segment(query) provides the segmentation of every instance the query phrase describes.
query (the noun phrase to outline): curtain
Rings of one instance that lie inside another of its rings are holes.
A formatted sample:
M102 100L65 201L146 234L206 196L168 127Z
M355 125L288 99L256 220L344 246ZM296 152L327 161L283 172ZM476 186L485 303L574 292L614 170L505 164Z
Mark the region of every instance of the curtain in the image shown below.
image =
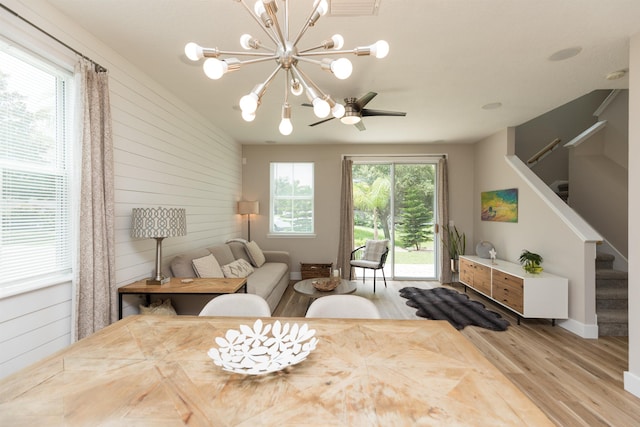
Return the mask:
M449 202L448 187L448 172L447 159L443 157L439 160L438 165L437 193L438 217L438 228L440 235L441 244L440 269L440 283L452 283L452 274L450 260L446 248L448 244L448 233L445 232L443 226L449 223L449 217L448 206Z
M81 129L80 138L82 165L80 175L79 240L78 271L75 296L76 316L76 339L81 339L108 325L117 319L117 307L115 303L114 250L114 195L112 127L107 72L96 72L94 64L82 59L76 67L76 77L79 83Z
M349 277L351 267L349 262L354 240L353 231L353 225L354 221L353 214L353 200L352 177L352 169L353 161L350 159L343 159L342 164L342 181L341 186L339 242L337 261L336 267L341 269L343 278Z

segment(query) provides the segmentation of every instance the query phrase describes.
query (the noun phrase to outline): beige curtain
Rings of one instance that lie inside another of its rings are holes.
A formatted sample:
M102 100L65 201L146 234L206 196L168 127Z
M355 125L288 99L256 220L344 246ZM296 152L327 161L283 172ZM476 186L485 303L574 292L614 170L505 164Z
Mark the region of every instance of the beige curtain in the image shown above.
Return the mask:
M342 177L340 207L340 213L339 244L336 268L341 268L343 278L348 278L351 267L349 262L354 240L353 231L353 201L352 178L352 169L353 161L345 158L342 162Z
M448 235L444 232L443 225L448 224L449 220L448 203L449 205L448 186L448 180L447 159L443 157L438 163L437 195L438 201L438 227L441 241L440 272L440 284L452 283L452 273L450 264L450 260L446 246L448 243Z
M79 90L81 114L81 141L82 157L79 224L79 267L76 288L76 339L81 339L108 325L117 319L117 307L115 303L114 250L114 210L112 126L108 84L108 76L106 72L96 72L92 63L83 60L76 66L76 75L79 81Z

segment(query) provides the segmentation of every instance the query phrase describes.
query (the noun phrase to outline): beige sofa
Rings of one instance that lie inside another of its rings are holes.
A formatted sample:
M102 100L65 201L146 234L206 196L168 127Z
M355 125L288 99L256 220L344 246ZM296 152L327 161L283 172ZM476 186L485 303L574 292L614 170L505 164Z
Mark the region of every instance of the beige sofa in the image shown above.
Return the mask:
M280 251L262 251L266 260L262 266L258 267L253 266L254 270L247 278L247 292L259 295L265 299L273 313L289 283L290 269L290 258L288 252ZM204 257L212 253L221 267L241 258L252 264L244 244L238 241L230 241L226 243L208 248L192 250L178 255L172 259L164 274L174 277L198 277L192 263L193 259Z

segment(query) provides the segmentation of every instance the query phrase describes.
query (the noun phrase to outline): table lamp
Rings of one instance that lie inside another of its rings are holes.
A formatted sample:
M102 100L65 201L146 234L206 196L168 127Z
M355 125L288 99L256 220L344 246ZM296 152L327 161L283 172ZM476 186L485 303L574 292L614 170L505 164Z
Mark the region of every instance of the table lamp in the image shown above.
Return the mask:
M131 237L138 238L151 238L156 239L156 265L155 278L147 279L147 285L161 285L169 282L170 278L162 275L161 271L162 249L162 239L175 236L183 236L187 234L186 227L186 209L182 208L159 208L132 208L132 218Z
M259 213L259 201L238 201L238 214L247 215L248 233L248 241L251 241L250 234L250 215Z

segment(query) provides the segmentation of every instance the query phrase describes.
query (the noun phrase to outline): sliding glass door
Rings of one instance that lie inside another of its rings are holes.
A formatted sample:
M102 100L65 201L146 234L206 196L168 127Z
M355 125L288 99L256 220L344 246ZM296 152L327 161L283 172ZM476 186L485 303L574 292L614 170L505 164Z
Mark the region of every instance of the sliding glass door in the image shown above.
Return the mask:
M435 279L438 274L436 270L438 254L434 231L435 217L436 210L435 206L436 176L437 161L430 159L399 159L392 162L372 159L354 160L353 171L354 237L356 248L369 239L390 239L390 251L385 268L386 278L405 279Z

